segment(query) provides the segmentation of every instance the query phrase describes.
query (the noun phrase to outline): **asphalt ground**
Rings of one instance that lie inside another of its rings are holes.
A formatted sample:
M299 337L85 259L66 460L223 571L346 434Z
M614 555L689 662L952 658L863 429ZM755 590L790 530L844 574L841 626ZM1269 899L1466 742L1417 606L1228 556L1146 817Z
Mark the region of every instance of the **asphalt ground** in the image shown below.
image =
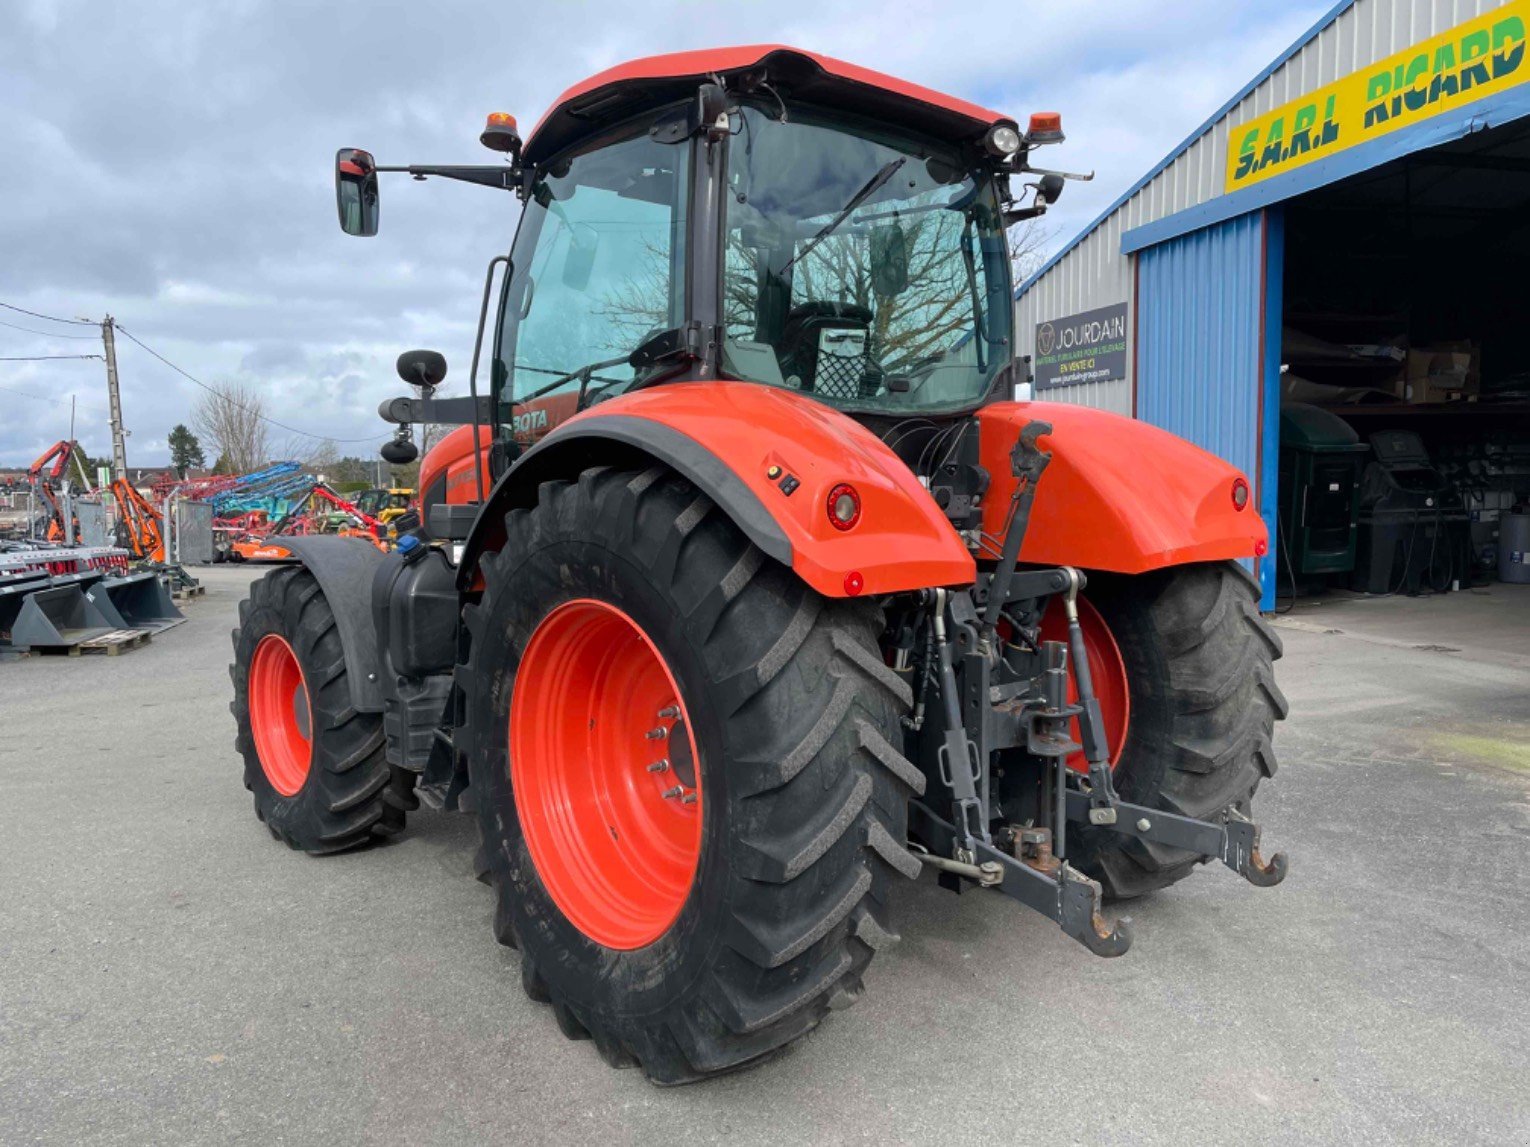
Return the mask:
M474 826L463 816L421 812L396 844L315 861L276 844L254 817L232 746L227 639L249 571L213 567L187 624L119 658L35 659L0 667L0 1143L733 1142L1502 1143L1530 1141L1530 907L1530 658L1498 647L1506 620L1530 617L1530 596L1464 594L1430 604L1451 642L1414 633L1406 609L1341 603L1284 618L1280 680L1293 708L1277 739L1282 769L1256 802L1267 846L1291 853L1291 876L1276 890L1255 889L1218 866L1130 908L1137 940L1123 959L1096 960L1042 919L990 892L953 896L927 880L906 888L896 911L904 942L876 958L862 1002L762 1066L700 1085L666 1091L605 1065L591 1044L565 1041L547 1008L523 996L515 957L491 940L489 894L469 872ZM1471 633L1501 636L1481 657Z

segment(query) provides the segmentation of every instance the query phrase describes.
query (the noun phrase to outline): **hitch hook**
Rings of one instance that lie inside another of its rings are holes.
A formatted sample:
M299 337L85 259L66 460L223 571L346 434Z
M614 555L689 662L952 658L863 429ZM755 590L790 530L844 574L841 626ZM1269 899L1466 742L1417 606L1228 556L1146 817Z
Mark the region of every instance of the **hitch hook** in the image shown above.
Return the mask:
M1229 809L1225 827L1226 847L1223 859L1227 866L1257 887L1272 887L1281 883L1288 873L1288 858L1284 852L1275 852L1267 862L1260 853L1260 827L1235 809Z

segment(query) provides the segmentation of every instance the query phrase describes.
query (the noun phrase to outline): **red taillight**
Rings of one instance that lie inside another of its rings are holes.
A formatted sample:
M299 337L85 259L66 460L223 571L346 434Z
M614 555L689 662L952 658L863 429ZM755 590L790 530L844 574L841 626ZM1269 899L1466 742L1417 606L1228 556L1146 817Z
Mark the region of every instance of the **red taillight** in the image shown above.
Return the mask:
M847 596L858 596L864 588L864 580L862 574L858 571L852 571L844 578L844 589Z
M826 508L830 522L837 529L845 531L855 526L861 515L861 502L857 491L850 484L840 483L831 490L826 501Z
M1249 488L1247 482L1242 477L1235 479L1232 488L1232 499L1235 509L1241 511L1247 506L1249 499Z

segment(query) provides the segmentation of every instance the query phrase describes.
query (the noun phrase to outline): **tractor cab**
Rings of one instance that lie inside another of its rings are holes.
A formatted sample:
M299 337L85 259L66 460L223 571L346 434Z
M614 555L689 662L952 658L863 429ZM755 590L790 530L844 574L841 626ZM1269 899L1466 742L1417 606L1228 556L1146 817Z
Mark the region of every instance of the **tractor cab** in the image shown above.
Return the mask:
M961 415L1009 391L1014 355L1007 225L1041 213L1061 191L1062 175L1029 166L1034 149L1063 139L1056 114L1036 115L1025 133L1005 115L832 59L769 46L659 57L614 68L568 90L523 144L509 115L492 115L481 140L507 156L507 166L380 168L368 153L343 148L336 160L341 225L354 235L376 233L376 172L399 171L467 180L512 191L525 205L491 316L486 289L488 381L484 415L503 454L494 471L582 409L661 382L733 379L790 390L866 419Z

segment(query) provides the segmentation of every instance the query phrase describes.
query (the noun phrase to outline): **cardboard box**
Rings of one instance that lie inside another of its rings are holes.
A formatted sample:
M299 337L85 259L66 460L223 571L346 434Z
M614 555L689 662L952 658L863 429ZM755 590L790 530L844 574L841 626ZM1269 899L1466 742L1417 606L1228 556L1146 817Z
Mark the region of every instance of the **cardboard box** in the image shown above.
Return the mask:
M1408 352L1405 368L1403 397L1413 404L1436 403L1478 393L1480 389L1479 349L1469 341L1414 348Z

